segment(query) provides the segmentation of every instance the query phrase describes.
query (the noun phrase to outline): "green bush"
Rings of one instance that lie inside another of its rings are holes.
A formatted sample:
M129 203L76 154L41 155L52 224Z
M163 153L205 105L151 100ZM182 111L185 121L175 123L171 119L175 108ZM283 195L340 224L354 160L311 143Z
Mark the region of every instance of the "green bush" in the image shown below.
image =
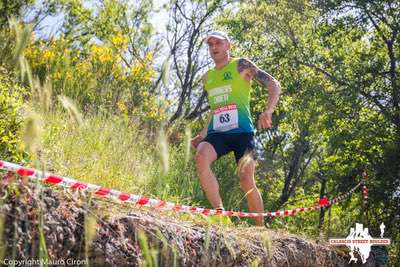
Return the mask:
M27 94L27 90L17 84L17 83L7 71L2 67L0 67L0 157L2 160L15 161L20 161L22 157L22 151L19 147L19 133L22 127L23 119L21 113L21 109L23 105L23 101Z

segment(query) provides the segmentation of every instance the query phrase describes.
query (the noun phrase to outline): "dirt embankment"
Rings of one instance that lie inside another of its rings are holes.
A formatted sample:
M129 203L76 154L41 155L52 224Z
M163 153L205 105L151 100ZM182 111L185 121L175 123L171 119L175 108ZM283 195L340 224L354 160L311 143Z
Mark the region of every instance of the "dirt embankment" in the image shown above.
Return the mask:
M44 187L40 189L33 184L8 177L1 187L2 200L1 204L4 232L3 237L5 248L2 264L9 264L12 259L23 260L39 259L40 248L40 228L44 234L49 261L69 265L79 265L84 263L85 257L88 257L90 266L141 266L145 264L157 266L347 266L348 259L328 246L305 240L297 237L274 232L270 230L252 227L248 228L233 228L183 222L163 214L156 213L143 209L134 209L95 198L90 201L80 193L52 188ZM85 236L93 239L85 253ZM40 221L43 218L42 228ZM88 234L92 230L93 234Z

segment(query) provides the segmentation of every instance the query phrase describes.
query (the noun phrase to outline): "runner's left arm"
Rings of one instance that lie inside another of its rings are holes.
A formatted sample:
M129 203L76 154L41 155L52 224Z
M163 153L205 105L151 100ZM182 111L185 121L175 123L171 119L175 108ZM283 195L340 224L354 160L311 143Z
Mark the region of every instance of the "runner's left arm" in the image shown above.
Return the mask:
M268 102L265 110L260 116L259 124L259 128L268 128L272 127L272 114L278 102L281 91L281 87L279 82L273 76L262 70L258 67L251 61L242 57L238 62L238 71L243 75L249 80L254 79L260 84L268 89Z

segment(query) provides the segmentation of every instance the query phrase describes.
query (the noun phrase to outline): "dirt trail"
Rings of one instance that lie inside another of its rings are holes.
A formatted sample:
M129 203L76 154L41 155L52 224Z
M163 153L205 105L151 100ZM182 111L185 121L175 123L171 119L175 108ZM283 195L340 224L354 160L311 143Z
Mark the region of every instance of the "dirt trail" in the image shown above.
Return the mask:
M90 201L90 208L88 209L89 198L76 191L60 190L55 188L41 187L42 193L26 180L10 181L10 176L7 180L3 179L1 187L2 202L1 207L4 224L4 243L6 247L3 259L39 259L39 224L40 214L39 203L42 203L43 229L49 259L55 261L63 260L67 266L74 260L76 265L85 258L85 216L94 218L94 238L89 247L89 266L140 266L150 262L155 266L252 266L306 266L348 266L346 254L339 255L337 251L324 244L319 244L293 236L255 227L241 228L214 226L178 220L165 214L160 214L144 209L133 209L95 198Z

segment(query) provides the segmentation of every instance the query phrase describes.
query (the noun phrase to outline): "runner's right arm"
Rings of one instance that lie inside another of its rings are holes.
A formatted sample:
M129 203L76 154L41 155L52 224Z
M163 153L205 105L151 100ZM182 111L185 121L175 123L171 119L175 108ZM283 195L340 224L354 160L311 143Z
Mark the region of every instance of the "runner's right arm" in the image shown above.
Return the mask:
M207 121L207 122L204 127L199 134L194 137L191 141L192 146L195 150L197 147L205 138L207 136L208 126L211 120L211 112Z
M207 122L202 130L199 134L204 139L207 135L209 123L211 122L211 112L208 116L208 118Z

